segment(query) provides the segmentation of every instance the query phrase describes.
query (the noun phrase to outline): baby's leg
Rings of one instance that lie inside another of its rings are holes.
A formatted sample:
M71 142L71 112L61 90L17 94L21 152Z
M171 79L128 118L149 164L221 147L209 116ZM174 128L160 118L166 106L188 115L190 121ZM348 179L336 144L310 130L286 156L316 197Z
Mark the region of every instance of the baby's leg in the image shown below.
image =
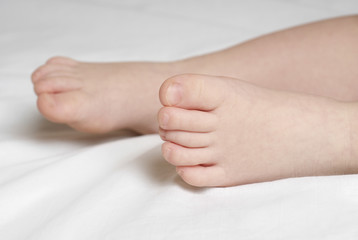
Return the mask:
M358 15L331 19L292 28L263 36L222 51L186 60L191 65L201 70L193 72L221 76L227 76L242 79L262 86L276 89L315 94L346 101L358 100Z
M101 133L126 128L132 129L142 133L152 133L157 132L156 114L160 107L160 103L157 96L160 86L164 80L171 76L182 73L197 73L227 76L244 79L259 85L271 88L316 94L343 100L353 100L358 99L357 83L358 67L358 16L333 19L306 25L264 36L222 51L181 61L166 63L86 63L60 57L52 58L34 72L32 78L38 98L38 107L41 113L48 119L55 122L68 124L78 130L89 132Z

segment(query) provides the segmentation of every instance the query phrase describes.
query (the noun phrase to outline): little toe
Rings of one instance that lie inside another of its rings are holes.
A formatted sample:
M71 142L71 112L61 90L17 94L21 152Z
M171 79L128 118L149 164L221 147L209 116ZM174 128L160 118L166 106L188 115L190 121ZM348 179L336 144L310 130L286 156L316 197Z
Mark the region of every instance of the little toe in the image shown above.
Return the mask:
M72 66L70 65L76 65L74 64L79 63L75 60L67 57L57 56L56 56L51 58L46 61L47 64L59 64L68 65Z
M55 94L47 93L43 93L38 96L37 104L39 110L45 117L51 121L59 123L68 123L77 122L80 118L80 113L85 109L82 109L85 102L86 98L82 92L78 91L74 91L72 92L67 92ZM81 111L78 110L81 109Z
M211 146L214 141L213 133L198 133L194 132L178 131L168 131L161 129L159 129L159 133L161 137L167 141L186 147L191 148L201 148Z
M34 71L31 76L32 82L35 83L46 76L55 72L58 72L63 75L65 73L72 73L73 71L73 69L71 67L64 65L48 64L46 64L41 66Z
M227 85L223 84L217 80L217 77L211 76L191 74L184 74L172 77L166 80L162 85L160 89L160 97L161 103L165 106L174 106L188 109L192 109L205 111L209 111L213 110L219 106L224 99L224 94L227 89Z
M65 69L54 70L56 71L51 71L46 74L40 77L38 81L40 81L40 80L52 77L64 77L75 78L75 77L79 78L79 75L74 71L72 69L64 68Z
M210 132L215 130L217 126L218 120L217 116L213 113L194 110L189 110L180 108L172 107L163 107L158 113L158 119L159 125L162 129L167 130L191 131L194 132Z
M215 163L216 157L211 148L207 147L199 148L189 148L181 146L171 142L166 142L162 144L162 153L164 157L167 161L173 165L178 166L183 166L206 165L214 165Z
M178 173L185 182L191 185L199 187L205 187L224 186L225 184L226 175L224 170L219 166L215 165L213 166L179 166L176 168Z
M82 87L82 83L78 79L69 77L49 77L47 78L39 81L34 84L34 89L36 94L39 95L43 93L58 93L68 91L72 91L80 89Z

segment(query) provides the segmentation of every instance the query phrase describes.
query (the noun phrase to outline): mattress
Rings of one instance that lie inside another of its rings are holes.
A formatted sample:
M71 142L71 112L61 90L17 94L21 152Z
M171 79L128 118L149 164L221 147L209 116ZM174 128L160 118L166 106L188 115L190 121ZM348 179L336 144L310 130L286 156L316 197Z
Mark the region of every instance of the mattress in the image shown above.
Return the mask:
M225 188L197 188L188 185L177 176L175 169L162 158L160 150L161 141L158 135L139 136L129 131L119 131L104 135L96 135L77 132L66 126L52 123L44 119L36 109L36 99L30 79L31 72L48 58L57 55L67 56L85 61L170 61L221 49L260 35L299 24L326 18L357 13L358 2L354 0L319 0L315 1L303 0L240 0L173 0L169 1L161 0L71 0L56 1L34 0L0 1L0 217L0 240L45 240L193 239L358 239L358 175L293 178L269 182Z

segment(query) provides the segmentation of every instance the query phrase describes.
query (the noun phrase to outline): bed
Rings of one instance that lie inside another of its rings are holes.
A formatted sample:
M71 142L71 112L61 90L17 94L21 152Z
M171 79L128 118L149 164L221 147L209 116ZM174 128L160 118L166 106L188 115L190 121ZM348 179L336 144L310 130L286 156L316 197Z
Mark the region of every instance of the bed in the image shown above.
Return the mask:
M335 1L283 0L224 0L151 0L64 0L60 1L32 0L0 1L0 230L0 240L82 240L149 239L243 239L358 239L358 175L294 178L227 188L195 188L184 183L177 175L174 168L161 157L160 149L161 141L158 135L139 136L129 131L120 131L104 135L95 135L76 132L67 126L50 123L41 116L36 108L36 99L30 79L31 72L48 58L57 55L68 56L85 61L165 61L179 59L220 49L263 34L299 24L331 17L357 13L358 2L354 0Z

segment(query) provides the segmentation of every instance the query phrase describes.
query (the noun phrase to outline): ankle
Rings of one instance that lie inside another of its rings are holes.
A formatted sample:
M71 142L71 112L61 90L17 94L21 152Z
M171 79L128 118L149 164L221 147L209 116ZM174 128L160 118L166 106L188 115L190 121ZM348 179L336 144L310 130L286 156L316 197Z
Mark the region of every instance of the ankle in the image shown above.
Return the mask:
M180 74L191 73L198 74L217 75L215 71L212 69L216 67L214 63L213 62L209 62L207 58L204 56L200 56L202 57L195 57L179 60L171 63L173 68L175 68L179 75Z

